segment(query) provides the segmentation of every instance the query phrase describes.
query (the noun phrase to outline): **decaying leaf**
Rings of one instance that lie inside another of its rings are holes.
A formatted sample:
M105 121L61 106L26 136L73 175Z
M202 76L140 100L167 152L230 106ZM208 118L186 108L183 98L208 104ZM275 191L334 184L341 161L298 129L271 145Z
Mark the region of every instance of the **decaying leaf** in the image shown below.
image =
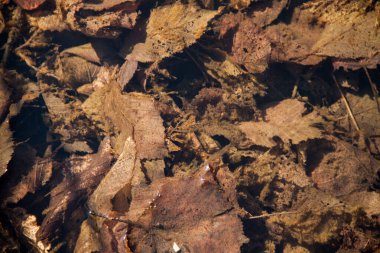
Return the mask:
M87 35L105 38L117 38L125 28L130 29L134 27L138 15L136 11L142 1L130 1L120 0L91 2L91 3L81 0L70 0L68 1L56 0L56 10L46 15L28 16L30 22L41 30L46 31L62 31L68 29L81 32ZM83 13L88 13L84 15Z
M365 11L366 5L365 1L348 1L338 0L328 2L317 0L312 0L304 3L296 7L289 22L278 22L263 28L260 16L248 15L239 23L238 19L231 24L239 25L233 39L232 54L236 63L243 65L248 69L257 72L261 72L266 69L269 62L291 62L306 65L315 65L328 58L333 59L335 68L343 67L350 69L357 69L361 67L367 67L374 68L379 63L380 41L379 28L376 24L378 10L380 5L376 5L370 13ZM342 18L346 22L341 22Z
M369 147L372 153L376 154L380 154L380 141L379 137L380 133L380 114L377 107L375 100L368 95L359 96L349 93L348 92L346 96L352 110L354 116L358 124L360 129L364 135L369 141ZM342 101L339 101L332 106L330 112L336 118L340 120L337 120L338 126L345 128L349 133L353 128L352 123L347 116L347 112L345 107Z
M380 62L380 0L301 0L215 0L181 1L113 0L0 0L0 152L0 252L32 251L41 252L176 252L303 252L376 252L380 250L380 180L380 120L376 101L379 79L378 66ZM355 118L358 126L352 127Z
M129 93L123 94L120 90L119 85L114 81L97 90L83 103L82 107L86 114L102 129L106 132L111 132L115 133L113 144L115 149L118 154L122 152L126 139L131 136L136 143L136 148L138 152L138 158L143 159L155 159L162 158L166 153L164 138L164 130L159 112L155 107L154 101L150 96L138 93Z
M244 122L239 124L240 129L254 144L267 147L271 147L276 143L270 138L277 136L286 142L290 140L295 144L305 141L309 139L318 138L322 136L321 130L320 130L312 125L322 123L322 118L315 112L302 116L305 111L304 103L294 99L287 99L282 101L278 104L265 110L265 115L263 120L256 122Z
M49 181L52 174L52 162L51 158L36 158L36 159L32 168L27 175L23 176L20 182L9 190L11 195L6 198L4 202L6 204L11 203L15 204L22 199L29 193L35 193L39 188L43 186Z
M207 165L195 175L189 178L167 178L158 180L146 187L142 186L135 190L129 212L127 217L139 226L132 226L132 230L128 238L135 252L146 252L155 251L162 252L171 251L174 242L183 250L191 252L239 252L241 244L247 240L243 237L241 222L236 215L233 203L229 202L225 193L232 190L232 185L227 184L220 186Z
M291 211L282 215L277 215L271 216L268 220L269 226L272 230L271 233L279 233L286 234L303 245L313 245L316 243L325 244L335 239L339 236L339 232L348 224L354 227L366 223L365 213L361 213L360 210L366 211L368 207L368 200L373 201L378 201L378 192L377 199L359 199L346 201L338 199L330 195L311 188L300 194L295 202ZM368 241L373 240L369 236Z
M161 60L174 54L180 52L193 44L202 36L206 29L209 21L217 15L219 11L201 9L194 4L183 4L179 2L175 2L174 4L156 8L152 12L149 19L146 32L147 34L145 43L137 43L128 59L140 61L141 62L153 62ZM128 48L125 48L124 52L128 53Z
M310 155L309 159L314 162L318 161L318 156L322 156L322 159L316 164L309 166L311 177L316 187L335 196L347 195L356 192L366 190L375 180L376 171L380 171L380 163L376 160L371 158L369 154L354 147L348 143L331 138L331 146L328 150L324 150L323 145L319 146L318 150L315 148L309 151ZM323 155L321 154L327 152Z
M7 170L7 168L8 164L12 157L12 155L14 151L14 146L12 138L12 133L9 128L9 121L7 118L0 126L0 137L1 135L0 142L0 176L2 176Z
M89 196L99 183L101 179L111 166L112 158L110 142L109 138L105 138L102 142L97 153L88 155L82 157L73 155L69 161L67 167L66 174L62 182L57 185L50 193L50 200L49 207L45 211L46 215L37 234L37 238L42 241L54 237L57 230L61 229L61 226L65 218L69 217L78 205L78 201Z

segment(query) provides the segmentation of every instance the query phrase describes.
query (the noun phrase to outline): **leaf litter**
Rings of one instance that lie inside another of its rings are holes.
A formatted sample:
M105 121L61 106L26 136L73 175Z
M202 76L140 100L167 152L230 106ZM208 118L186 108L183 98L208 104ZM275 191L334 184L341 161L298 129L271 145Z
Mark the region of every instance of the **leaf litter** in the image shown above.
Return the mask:
M1 45L0 80L0 249L5 252L317 252L376 252L380 250L380 162L379 53L380 1L311 0L305 1L268 0L264 1L92 1L74 0L30 1L18 0L0 2L0 41Z

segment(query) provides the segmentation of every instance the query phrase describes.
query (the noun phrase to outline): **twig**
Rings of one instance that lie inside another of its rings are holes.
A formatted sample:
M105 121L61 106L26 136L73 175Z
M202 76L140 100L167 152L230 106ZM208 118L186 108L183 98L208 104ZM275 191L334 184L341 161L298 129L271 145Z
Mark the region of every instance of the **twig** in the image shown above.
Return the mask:
M192 62L193 62L198 69L199 69L203 76L207 83L208 81L209 83L209 79L208 75L201 65L189 51L190 50L184 50L184 51Z
M380 112L380 107L379 98L378 100L379 96L379 92L376 85L372 80L370 76L367 68L365 67L364 66L364 70L369 81L375 101L376 101L378 112Z
M296 214L300 212L298 211L283 211L285 212L272 213L264 214L256 216L252 216L248 218L250 219L257 219L266 218L274 216L283 215Z
M358 124L353 114L349 104L339 84L336 79L335 75L333 73L332 75L333 79L338 89L344 104L345 104L346 109L353 124L356 130L356 131L360 132L360 129Z

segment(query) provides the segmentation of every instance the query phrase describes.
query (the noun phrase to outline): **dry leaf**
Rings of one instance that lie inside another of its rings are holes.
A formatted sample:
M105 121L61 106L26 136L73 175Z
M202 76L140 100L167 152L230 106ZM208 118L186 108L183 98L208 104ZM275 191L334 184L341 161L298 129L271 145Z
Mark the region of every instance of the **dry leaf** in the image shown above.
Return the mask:
M51 252L51 244L49 243L45 244L37 239L36 234L40 227L38 224L36 215L28 214L25 209L19 208L15 208L10 215L10 221L13 225L16 230L21 236L25 241L29 248L37 252L46 253Z
M87 220L82 223L79 236L78 237L74 251L74 253L93 252L100 252L102 248L101 242L98 234L94 228L93 227L91 221Z
M9 121L7 118L0 126L0 137L1 135L0 142L0 176L2 176L7 170L7 168L8 164L12 157L12 155L14 151L14 146L12 138L12 133L9 128Z
M287 99L274 106L270 107L265 110L265 115L263 120L256 122L244 122L239 124L240 129L254 144L267 147L271 147L275 145L275 142L271 139L276 136L280 137L283 141L287 142L291 140L293 144L297 144L301 142L310 139L318 138L322 136L321 130L313 126L318 123L323 123L322 118L315 112L302 116L305 111L304 103L294 99Z
M112 201L115 196L119 191L125 187L131 187L133 177L140 168L139 161L137 156L136 145L130 136L125 142L123 150L121 154L116 162L97 187L89 199L88 204L90 209L98 213L105 214L110 213L114 209Z
M132 60L136 60L140 62L152 62L161 60L174 54L182 51L196 42L203 34L206 30L209 21L215 17L220 12L217 11L201 9L194 4L183 4L180 2L176 2L173 4L160 7L153 10L149 19L146 32L147 34L145 43L140 43L136 45L128 59ZM123 49L124 53L127 49Z

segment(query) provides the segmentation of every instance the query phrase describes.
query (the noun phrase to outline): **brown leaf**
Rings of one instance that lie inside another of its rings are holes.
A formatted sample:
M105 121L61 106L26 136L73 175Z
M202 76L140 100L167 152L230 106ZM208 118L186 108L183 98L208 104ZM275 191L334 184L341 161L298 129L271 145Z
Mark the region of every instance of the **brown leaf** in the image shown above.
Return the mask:
M139 159L161 159L166 153L164 138L164 129L159 112L156 108L154 101L150 96L138 93L121 93L119 85L115 82L111 82L104 87L95 91L83 104L82 107L85 112L97 125L106 132L116 133L113 146L118 154L122 152L126 139L131 136L136 143L136 147Z
M40 227L38 224L36 216L31 214L26 213L25 209L19 208L14 208L10 216L10 221L17 232L21 237L27 244L29 248L37 252L46 253L50 252L51 248L51 244L45 244L37 239L36 234Z
M166 178L155 181L147 187L139 187L135 191L127 218L139 226L133 226L128 240L133 247L135 252L146 252L155 251L162 252L171 251L174 242L186 252L240 252L240 246L247 240L243 234L241 222L235 213L233 200L229 201L227 196L234 198L229 191L235 192L233 183L220 173L219 178L224 178L223 188L218 184L209 166L205 166L194 175L188 178ZM225 170L225 168L218 169Z
M79 236L77 240L76 245L74 251L74 253L90 252L100 252L102 248L101 242L99 236L99 235L93 227L91 221L87 220L82 223Z
M311 178L317 188L336 196L341 196L348 195L354 192L362 191L368 189L374 181L376 177L376 173L380 168L380 163L374 159L367 153L355 147L350 144L333 137L329 137L328 139L333 147L325 151L322 145L313 148L308 152L310 155L309 160L316 162L320 153L326 152L318 164L309 167L311 174Z
M50 193L50 199L49 208L45 210L46 215L37 234L37 239L42 240L53 238L66 218L70 216L80 200L89 196L99 183L101 179L111 166L112 156L109 138L105 138L102 142L97 153L84 156L77 156L73 155L69 161L65 177L62 182L57 185Z
M9 191L10 191L11 195L6 198L4 202L5 204L10 203L16 204L22 199L29 193L35 193L39 188L43 186L49 181L52 174L52 168L53 166L51 158L39 158L37 157L35 161L33 166L27 175L23 176L16 186L12 187Z
M45 2L47 1L45 0L13 0L23 9L28 10L32 10L37 8Z
M11 93L4 80L0 77L0 120L3 120L3 116L4 118L7 112L10 102L10 97ZM2 73L1 71L0 73Z
M120 0L88 2L83 0L56 0L56 10L43 15L27 15L32 25L43 31L61 31L70 29L70 30L82 32L86 35L104 38L117 38L125 28L132 29L136 22L138 16L137 9L142 1L132 1ZM82 14L86 12L86 16ZM20 1L26 1L22 0L17 0Z
M131 60L136 60L140 62L152 62L161 60L174 54L179 52L195 43L204 33L210 20L214 18L220 11L217 11L201 9L196 4L183 4L178 1L173 4L156 8L151 12L146 31L147 35L145 43L136 44L131 54L128 58ZM124 55L128 50L124 48Z
M321 131L312 125L323 122L321 117L315 112L310 113L304 116L302 115L305 111L304 103L294 99L287 99L282 101L278 104L265 110L265 116L263 120L256 122L244 122L238 125L240 129L254 144L268 147L272 147L276 143L271 139L276 136L277 136L286 142L290 140L295 144L305 141L309 139L318 138L322 136Z
M247 15L239 25L233 39L232 53L236 63L244 65L247 69L258 72L262 72L270 62L291 62L306 65L315 65L327 58L331 58L336 69L341 67L356 69L362 67L375 68L379 62L380 44L380 38L379 27L375 27L379 5L369 12L365 12L365 2L332 1L327 3L322 0L315 0L301 4L294 9L291 20L287 22L278 22L263 28L260 24L260 18L253 15Z
M0 10L0 35L2 33L5 27L5 21L2 13Z
M90 209L98 213L104 214L108 214L114 210L112 201L116 194L125 187L131 188L132 180L140 168L139 161L137 156L136 145L134 141L129 137L126 141L124 145L123 151L116 162L97 187L89 199L88 204Z

